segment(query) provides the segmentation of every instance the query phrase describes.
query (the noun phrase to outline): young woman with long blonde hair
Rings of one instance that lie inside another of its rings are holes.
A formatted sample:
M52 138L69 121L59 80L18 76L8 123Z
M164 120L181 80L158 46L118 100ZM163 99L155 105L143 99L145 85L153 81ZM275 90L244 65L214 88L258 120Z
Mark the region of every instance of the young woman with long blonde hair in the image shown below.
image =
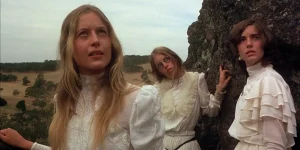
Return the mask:
M217 116L220 109L221 104L226 87L231 78L225 74L229 72L228 70L223 70L221 66L219 67L220 75L219 82L216 87L216 92L210 95L204 73L192 72L185 71L183 67L181 58L173 51L167 47L161 46L154 49L151 54L150 59L153 75L158 81L155 85L159 92L159 96L161 100L162 117L165 125L164 148L168 150L200 150L200 146L195 138L195 133L194 129L199 119L204 115L211 117Z
M151 86L137 87L126 82L121 69L123 61L123 54L121 45L115 33L111 24L101 10L94 6L90 5L83 5L69 13L62 24L61 33L59 44L60 66L62 72L62 76L59 82L57 92L55 96L54 101L56 107L52 122L49 129L49 139L50 147L26 140L13 129L4 129L0 131L0 139L10 144L24 149L41 150L45 149L60 150L106 149L111 150L125 150L134 149L147 150L162 149L162 143L164 128L160 118L160 101L156 96L157 90Z

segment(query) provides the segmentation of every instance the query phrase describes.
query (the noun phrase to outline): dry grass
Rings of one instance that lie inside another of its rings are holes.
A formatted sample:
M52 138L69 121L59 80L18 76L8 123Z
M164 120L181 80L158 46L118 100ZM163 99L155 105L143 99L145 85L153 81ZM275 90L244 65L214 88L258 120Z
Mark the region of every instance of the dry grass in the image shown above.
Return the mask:
M31 105L31 100L33 99L26 98L24 97L26 88L27 88L33 84L36 78L39 73L37 72L11 72L10 74L16 75L17 77L17 81L15 82L0 82L0 87L4 90L0 92L0 96L6 100L8 104L8 105L4 107L0 107L0 113L13 113L16 111L18 111L15 106L19 100L25 100L27 106L30 107ZM129 82L133 84L141 86L146 84L142 82L141 76L142 72L138 72L136 73L124 73L125 79ZM58 71L55 71L51 72L43 72L45 80L50 81L57 83L59 78L59 73ZM23 81L22 80L24 76L28 76L28 79L31 83L27 86L22 85ZM149 63L141 65L144 69L145 70L151 70L151 67ZM16 89L21 93L19 95L15 96L11 93ZM151 81L155 81L150 72L148 75ZM7 73L2 73L5 74L9 74Z

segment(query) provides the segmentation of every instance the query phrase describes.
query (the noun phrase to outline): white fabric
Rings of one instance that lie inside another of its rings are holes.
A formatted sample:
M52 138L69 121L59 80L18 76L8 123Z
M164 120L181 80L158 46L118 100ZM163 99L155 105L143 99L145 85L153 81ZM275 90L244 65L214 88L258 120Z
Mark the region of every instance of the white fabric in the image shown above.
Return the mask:
M166 92L167 91L171 90L172 96L173 106L169 103L168 107L172 107L176 108L180 106L181 107L185 107L191 109L189 114L185 113L178 112L176 113L180 115L174 115L170 120L170 116L163 116L165 127L164 149L172 150L181 144L195 136L194 128L202 115L207 115L212 117L217 115L220 109L220 105L222 96L216 93L215 96L211 95L208 89L206 80L203 73L199 73L185 72L185 75L179 79L177 84L174 84L174 81L169 81L161 82L161 84L157 83L155 86L159 89L160 97L163 97ZM200 150L200 147L196 140L186 144L179 149L181 150ZM160 89L160 87L164 87L168 85L168 89ZM188 97L181 97L183 96L180 94L189 95ZM185 110L183 109L176 109L176 111ZM186 85L191 85L190 87L186 87ZM190 75L190 77L186 77L186 75ZM195 84L191 84L191 82L195 82ZM175 83L178 81L175 79ZM166 85L160 85L164 83ZM184 103L181 101L186 101Z
M236 148L238 150L244 150L249 149L253 150L260 149L257 147L269 148L276 147L276 149L286 149L291 147L295 144L293 137L297 135L296 128L295 109L292 96L291 95L289 87L281 76L281 75L276 72L271 65L264 67L259 63L247 68L249 75L247 82L241 95L238 100L236 107L235 118L229 130L229 134L240 141ZM276 130L276 134L273 132Z
M163 141L164 125L162 124L160 110L160 99L157 97L158 93L157 89L152 86L143 86L142 88L125 96L125 105L123 110L117 120L113 120L116 124L110 124L108 135L104 142L105 147L99 146L99 150L105 149L112 150L128 150L132 149L139 150L163 150ZM99 81L100 75L94 76L81 76L83 89L82 87L81 96L78 100L76 111L76 115L73 115L69 123L67 138L67 150L89 150L91 146L92 138L93 133L91 129L91 120L94 113L94 110L99 109L99 105L93 105L92 93L93 83ZM37 143L35 143L30 150L51 150L51 148ZM100 91L100 96L98 96L96 101L101 103L103 99Z
M283 122L275 118L271 117L263 117L263 128L262 126L263 132L263 138L264 136L266 150L285 150L285 143L287 143L288 142L286 137L281 135L285 135Z

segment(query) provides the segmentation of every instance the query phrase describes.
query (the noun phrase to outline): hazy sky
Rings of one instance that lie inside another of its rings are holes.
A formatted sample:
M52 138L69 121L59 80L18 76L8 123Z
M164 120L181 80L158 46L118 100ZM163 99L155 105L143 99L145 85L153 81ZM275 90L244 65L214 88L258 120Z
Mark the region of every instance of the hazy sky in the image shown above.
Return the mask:
M190 0L186 1L182 0L1 0L1 62L41 62L47 59L52 60L57 59L57 46L61 25L63 20L70 11L83 4L93 4L100 8L106 15L111 22L120 40L124 50L125 55L149 55L155 46L166 46L172 49L179 54L181 58L185 61L188 53L187 30L190 24L197 20L202 3L202 0Z

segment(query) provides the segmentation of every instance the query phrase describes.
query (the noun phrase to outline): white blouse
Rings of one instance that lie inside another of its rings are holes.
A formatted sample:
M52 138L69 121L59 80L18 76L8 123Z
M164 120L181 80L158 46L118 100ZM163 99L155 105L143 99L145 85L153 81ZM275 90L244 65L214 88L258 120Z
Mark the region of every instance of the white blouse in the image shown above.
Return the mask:
M243 91L236 104L235 118L229 130L229 134L233 137L245 143L249 143L255 145L265 146L265 149L285 149L291 147L295 144L293 137L297 135L296 128L295 109L292 96L291 95L289 87L284 80L281 75L276 72L271 65L264 67L259 63L255 65L247 68L249 75L248 79Z
M166 93L171 91L171 95L173 95L168 98L173 98L165 101L162 100L162 116L165 126L165 135L164 144L165 148L169 149L173 149L179 145L195 136L195 132L194 129L199 119L201 119L203 115L207 115L211 117L217 116L220 109L221 100L223 96L219 93L215 93L215 95L210 94L208 89L207 84L204 73L190 72L186 72L178 81L177 80L171 81L173 80L164 81L160 83L156 83L155 86L159 91L161 100ZM200 149L196 140L185 145L182 149Z
M123 110L117 120L116 119L117 124L111 124L109 127L108 135L104 141L105 148L111 150L129 150L133 149L138 150L163 150L163 142L164 126L162 123L160 116L160 101L157 96L158 91L151 85L141 87L140 89L125 96L125 105ZM91 128L91 121L95 110L99 109L99 105L93 105L92 98L92 89L94 85L93 83L99 83L100 75L92 76L81 75L82 85L81 95L76 106L76 115L73 116L69 122L67 134L67 150L89 150L91 147L93 132ZM35 143L30 150L51 150L51 148L47 146ZM100 92L100 96L96 99L101 103L102 97ZM104 149L104 147L100 146L99 145L98 150Z

